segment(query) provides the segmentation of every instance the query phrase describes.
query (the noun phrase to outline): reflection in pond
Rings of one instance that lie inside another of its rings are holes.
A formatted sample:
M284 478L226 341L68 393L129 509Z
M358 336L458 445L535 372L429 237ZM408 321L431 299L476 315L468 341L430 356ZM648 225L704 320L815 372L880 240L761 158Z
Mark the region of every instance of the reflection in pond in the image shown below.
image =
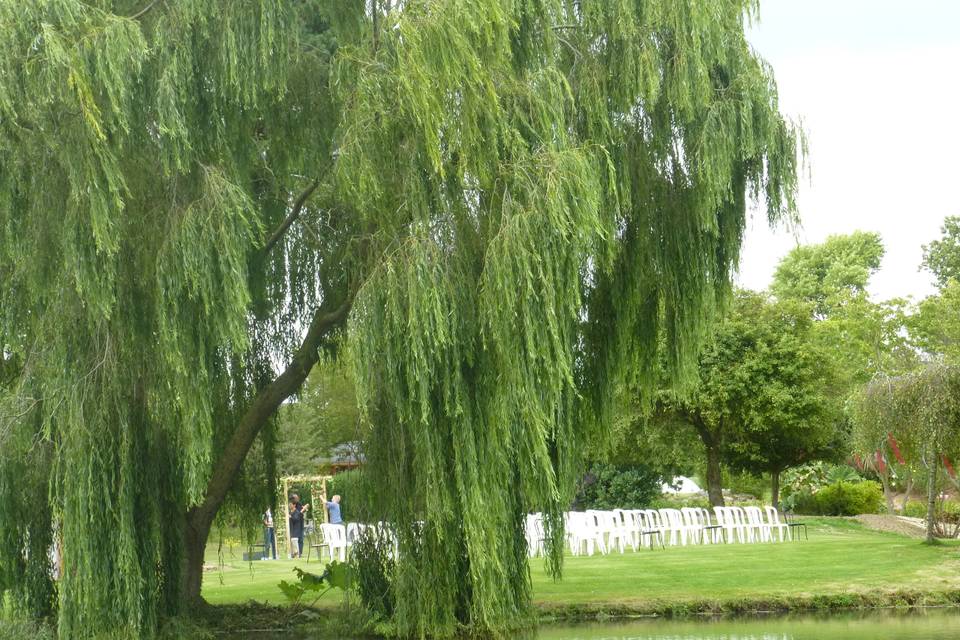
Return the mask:
M686 621L640 620L610 624L588 624L573 626L543 626L534 637L538 640L955 640L960 638L960 614L954 609L934 609L918 612L903 613L891 612L855 615L768 617L701 619Z

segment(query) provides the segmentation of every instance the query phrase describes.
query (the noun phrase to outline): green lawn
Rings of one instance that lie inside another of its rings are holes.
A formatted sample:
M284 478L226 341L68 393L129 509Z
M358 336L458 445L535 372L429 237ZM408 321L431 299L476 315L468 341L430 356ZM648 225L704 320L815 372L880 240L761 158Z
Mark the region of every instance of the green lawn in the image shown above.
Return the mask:
M572 605L646 606L652 603L676 603L707 600L765 599L780 596L820 595L885 590L931 590L960 589L960 547L954 543L930 548L913 539L870 531L849 520L810 520L810 540L791 543L677 547L603 556L566 558L563 581L554 583L544 571L541 560L532 560L534 602L548 608ZM247 563L238 560L239 549L225 550L222 569L206 573L203 594L212 604L241 603L251 600L276 604L285 602L277 584L283 579L292 580L294 565L319 574L322 570L321 563L285 560ZM207 562L218 564L216 549L211 547ZM329 606L337 605L340 599L332 594L327 596Z

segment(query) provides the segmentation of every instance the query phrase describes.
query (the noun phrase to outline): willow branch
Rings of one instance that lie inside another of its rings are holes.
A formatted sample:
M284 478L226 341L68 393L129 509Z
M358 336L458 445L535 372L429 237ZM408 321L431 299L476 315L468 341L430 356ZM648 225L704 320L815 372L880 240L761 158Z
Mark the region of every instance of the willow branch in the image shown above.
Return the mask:
M300 216L304 207L306 202L319 186L319 179L315 179L308 188L299 195L294 204L290 212L268 239L261 250L263 254L269 253L274 246L278 243L289 228Z
M153 0L150 2L136 13L128 18L132 20L136 20L140 18L150 11L157 3L158 5L159 0Z

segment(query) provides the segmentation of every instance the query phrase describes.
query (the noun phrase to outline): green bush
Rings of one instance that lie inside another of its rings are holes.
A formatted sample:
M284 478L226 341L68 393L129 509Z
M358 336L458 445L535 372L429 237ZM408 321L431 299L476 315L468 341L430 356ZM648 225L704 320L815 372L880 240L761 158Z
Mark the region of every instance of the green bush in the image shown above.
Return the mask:
M660 497L662 480L660 475L645 465L615 465L603 463L594 463L581 481L573 506L578 510L623 508L627 509L648 507L656 499Z
M839 481L822 487L815 493L805 492L794 495L794 509L797 513L812 515L845 516L878 513L882 507L883 499L882 489L879 483L868 481L857 482Z
M904 511L903 515L916 518L926 518L927 512L927 505L925 501L917 500L915 499L908 502Z

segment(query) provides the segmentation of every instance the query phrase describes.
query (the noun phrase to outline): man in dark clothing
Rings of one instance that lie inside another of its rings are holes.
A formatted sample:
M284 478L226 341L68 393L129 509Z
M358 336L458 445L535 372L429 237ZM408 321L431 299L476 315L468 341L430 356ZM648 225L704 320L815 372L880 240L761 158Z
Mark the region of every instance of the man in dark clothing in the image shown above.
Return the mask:
M305 515L310 505L301 505L298 494L292 494L289 507L289 525L291 541L291 553L294 558L299 558L302 553L304 525Z

